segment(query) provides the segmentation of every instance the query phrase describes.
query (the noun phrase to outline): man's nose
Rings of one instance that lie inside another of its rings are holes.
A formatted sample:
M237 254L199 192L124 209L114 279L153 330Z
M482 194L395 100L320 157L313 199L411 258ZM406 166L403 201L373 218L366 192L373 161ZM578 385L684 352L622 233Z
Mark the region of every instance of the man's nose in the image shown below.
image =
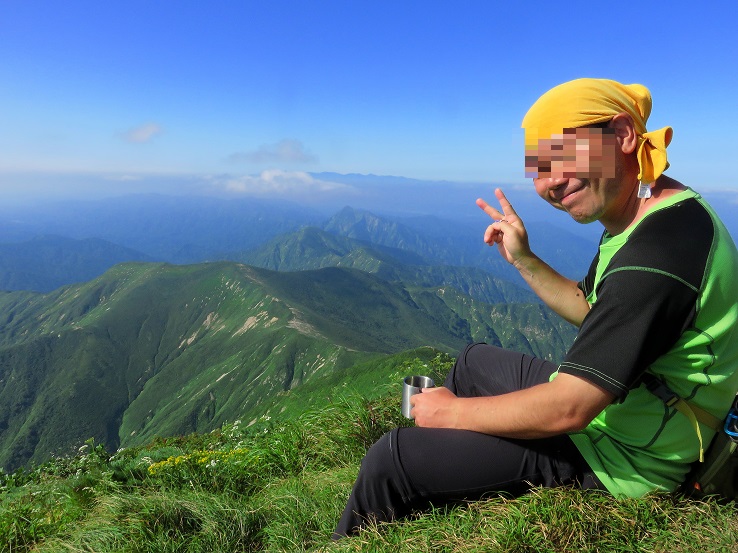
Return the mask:
M543 188L553 190L567 183L569 179L568 177L544 177L542 178L534 178L533 181L536 188Z

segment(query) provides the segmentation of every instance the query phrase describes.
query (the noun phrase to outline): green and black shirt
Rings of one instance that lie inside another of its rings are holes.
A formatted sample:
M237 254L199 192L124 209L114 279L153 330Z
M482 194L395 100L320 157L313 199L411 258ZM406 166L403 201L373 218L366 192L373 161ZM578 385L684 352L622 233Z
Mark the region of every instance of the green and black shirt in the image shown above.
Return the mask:
M686 416L667 406L640 382L646 369L665 380L669 387L686 400L723 419L738 389L738 252L723 224L703 199L692 190L685 190L659 203L641 220L617 236L605 234L586 278L579 284L591 306L576 339L558 371L580 376L615 394L617 398L582 431L570 436L605 486L615 495L638 496L653 490L674 490L682 482L692 463L699 457L699 441ZM715 433L703 425L701 431L706 443Z

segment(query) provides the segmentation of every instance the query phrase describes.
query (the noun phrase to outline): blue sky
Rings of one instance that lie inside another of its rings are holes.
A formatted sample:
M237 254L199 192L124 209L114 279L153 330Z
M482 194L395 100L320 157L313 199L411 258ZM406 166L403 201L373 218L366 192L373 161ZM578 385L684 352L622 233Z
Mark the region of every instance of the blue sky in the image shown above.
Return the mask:
M0 0L0 186L9 194L18 189L74 193L73 175L84 174L89 182L115 182L118 188L139 191L156 175L238 191L287 192L308 182L307 172L370 173L433 180L525 184L520 120L531 103L551 86L583 75L646 84L652 91L654 103L649 129L674 126L670 175L694 187L738 189L738 183L726 167L736 154L731 150L738 123L738 50L734 36L738 2L525 2L504 4L491 1L177 1L34 1Z

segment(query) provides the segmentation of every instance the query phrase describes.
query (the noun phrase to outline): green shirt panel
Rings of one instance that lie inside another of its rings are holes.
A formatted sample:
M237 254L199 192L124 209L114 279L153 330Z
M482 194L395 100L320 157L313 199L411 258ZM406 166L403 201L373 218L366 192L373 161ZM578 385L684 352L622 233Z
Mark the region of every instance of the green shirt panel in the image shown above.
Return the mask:
M660 203L647 217L686 199L695 197L710 215L715 229L715 235L697 302L694 326L685 331L675 345L649 367L650 372L662 377L674 391L691 402L721 418L725 416L738 388L738 252L727 231L709 206L694 191L686 190ZM664 404L642 385L628 392L623 402L610 405L581 432L571 434L572 439L591 467L609 491L615 495L636 497L655 490L673 491L684 479L692 464L699 457L699 440L687 417ZM596 303L598 286L607 275L607 267L639 225L635 225L617 236L605 236L601 245L593 289L587 300ZM705 445L715 432L702 425L701 430Z

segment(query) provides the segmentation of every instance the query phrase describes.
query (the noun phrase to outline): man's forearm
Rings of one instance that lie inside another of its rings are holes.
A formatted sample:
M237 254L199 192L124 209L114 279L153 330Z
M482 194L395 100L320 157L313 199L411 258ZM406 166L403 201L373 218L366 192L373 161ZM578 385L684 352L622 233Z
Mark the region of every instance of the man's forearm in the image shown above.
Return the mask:
M456 398L456 414L454 427L504 437L522 439L536 439L581 430L607 405L612 401L613 395L586 381L570 375L560 374L553 381L510 393L496 396L464 398Z
M531 288L544 302L548 306L567 321L579 327L591 307L576 282L563 276L532 253L525 258L517 261L514 265Z
M574 430L571 423L558 412L553 416L553 410L542 402L549 402L551 398L541 396L539 401L534 398L542 391L531 388L499 396L459 398L459 417L456 427L501 437L521 439L539 439L561 434ZM522 405L535 405L535 408L523 408Z

